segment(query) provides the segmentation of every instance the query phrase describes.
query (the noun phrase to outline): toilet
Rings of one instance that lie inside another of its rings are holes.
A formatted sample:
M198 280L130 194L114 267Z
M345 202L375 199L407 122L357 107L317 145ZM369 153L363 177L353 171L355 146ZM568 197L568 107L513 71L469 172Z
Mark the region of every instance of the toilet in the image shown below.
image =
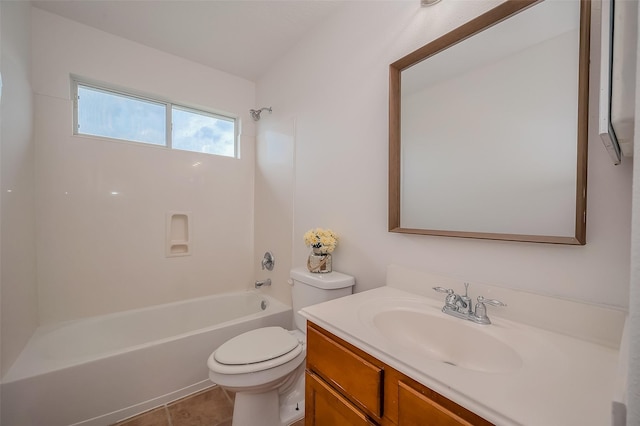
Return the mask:
M294 323L295 329L290 331L280 327L264 327L247 332L230 339L213 352L208 359L209 377L211 381L225 389L235 391L235 397L232 426L287 426L304 417L304 375L306 352L306 320L297 312L304 307L352 294L355 281L353 277L339 272L321 273L311 273L305 268L295 268L290 271Z

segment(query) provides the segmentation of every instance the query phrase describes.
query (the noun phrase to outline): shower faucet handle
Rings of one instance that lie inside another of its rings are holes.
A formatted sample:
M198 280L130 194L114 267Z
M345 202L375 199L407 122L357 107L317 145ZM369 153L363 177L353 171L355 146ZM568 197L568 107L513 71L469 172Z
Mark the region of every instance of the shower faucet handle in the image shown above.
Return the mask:
M272 271L274 267L275 263L275 259L272 253L268 251L264 254L261 264L262 270L266 269L270 271Z

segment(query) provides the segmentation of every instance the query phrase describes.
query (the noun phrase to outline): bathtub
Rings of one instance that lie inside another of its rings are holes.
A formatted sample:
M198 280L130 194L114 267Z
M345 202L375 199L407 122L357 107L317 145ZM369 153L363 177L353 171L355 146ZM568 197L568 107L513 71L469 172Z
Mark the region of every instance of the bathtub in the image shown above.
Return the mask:
M290 328L292 324L292 308L259 292L252 291L217 295L44 326L37 329L16 361L1 381L2 426L99 426L112 424L122 419L210 386L206 361L211 352L228 339L243 332L265 326L279 326Z

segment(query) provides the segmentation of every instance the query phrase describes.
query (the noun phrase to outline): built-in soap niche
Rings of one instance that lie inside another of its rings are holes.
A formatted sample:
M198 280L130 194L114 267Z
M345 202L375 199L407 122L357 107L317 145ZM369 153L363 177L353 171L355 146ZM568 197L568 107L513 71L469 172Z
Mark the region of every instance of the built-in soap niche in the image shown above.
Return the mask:
M191 212L184 212L172 211L167 213L166 230L166 257L186 256L191 254L191 223Z

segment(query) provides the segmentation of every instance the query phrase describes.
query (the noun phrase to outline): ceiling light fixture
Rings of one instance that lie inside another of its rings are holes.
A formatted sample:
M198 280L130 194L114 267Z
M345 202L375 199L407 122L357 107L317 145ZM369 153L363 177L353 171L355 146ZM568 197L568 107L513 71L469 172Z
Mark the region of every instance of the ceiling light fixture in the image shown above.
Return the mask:
M421 6L424 7L431 6L437 3L442 0L421 0Z

